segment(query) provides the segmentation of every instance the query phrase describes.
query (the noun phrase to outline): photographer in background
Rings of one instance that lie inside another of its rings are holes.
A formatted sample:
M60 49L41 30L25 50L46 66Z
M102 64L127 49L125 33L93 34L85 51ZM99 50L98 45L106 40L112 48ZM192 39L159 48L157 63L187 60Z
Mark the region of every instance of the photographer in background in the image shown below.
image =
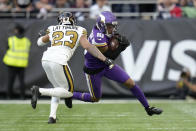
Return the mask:
M181 73L180 76L179 81L177 81L176 87L177 91L176 94L176 98L181 99L186 99L186 95L187 96L189 92L189 88L184 82L184 81L191 82L191 75L189 69L185 68L184 68Z
M187 86L188 83L192 83L192 80L191 75L189 69L185 68L183 68L183 70L181 72L179 79L176 84L176 90L175 94L170 96L170 99L186 99L186 96L188 96L190 91L189 88L191 87ZM195 90L196 92L196 89Z
M191 78L190 82L188 79L183 79L183 81L184 85L188 87L189 89L195 93L196 93L196 82L195 84L196 80L196 77L192 78Z

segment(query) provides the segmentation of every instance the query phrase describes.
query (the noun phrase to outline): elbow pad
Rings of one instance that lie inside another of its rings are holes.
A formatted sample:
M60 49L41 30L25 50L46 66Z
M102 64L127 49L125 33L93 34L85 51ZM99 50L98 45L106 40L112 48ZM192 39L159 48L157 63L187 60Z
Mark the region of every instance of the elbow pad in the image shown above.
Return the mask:
M37 41L37 45L39 46L43 46L47 44L48 43L44 43L42 40L42 37L39 37Z

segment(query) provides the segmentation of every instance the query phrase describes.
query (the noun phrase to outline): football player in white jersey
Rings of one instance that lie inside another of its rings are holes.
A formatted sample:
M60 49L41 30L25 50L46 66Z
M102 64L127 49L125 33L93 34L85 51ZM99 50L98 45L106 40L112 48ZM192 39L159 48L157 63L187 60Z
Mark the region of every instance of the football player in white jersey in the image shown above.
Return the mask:
M42 61L42 65L46 73L47 77L53 86L55 88L41 88L37 86L33 86L31 89L32 93L31 106L32 104L33 109L35 109L37 104L37 100L39 96L50 96L52 97L51 102L51 107L49 119L48 123L56 123L56 113L60 98L69 98L73 96L73 89L74 87L73 82L73 78L67 62L69 61L73 54L76 48L80 45L94 56L98 58L111 68L113 67L113 64L111 60L107 58L93 45L88 42L87 37L87 33L85 28L78 26L75 25L75 19L72 13L66 12L61 12L58 17L58 25L50 26L48 27L46 35L40 37L37 42L38 46L42 46L48 44L46 43L50 43L51 45L43 54Z

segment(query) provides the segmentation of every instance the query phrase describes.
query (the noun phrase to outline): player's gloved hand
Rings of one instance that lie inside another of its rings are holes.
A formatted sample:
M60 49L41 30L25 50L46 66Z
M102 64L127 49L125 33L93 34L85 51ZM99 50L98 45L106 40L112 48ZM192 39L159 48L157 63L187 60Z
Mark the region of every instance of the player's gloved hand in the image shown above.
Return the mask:
M108 58L105 58L107 59L103 62L110 67L108 68L111 69L114 67L114 64L112 60Z
M146 111L149 116L155 115L153 114L160 115L163 111L164 110L154 107L148 107L144 109L146 110Z
M115 33L115 36L119 42L119 44L124 45L130 45L130 41L124 36L117 33L116 35Z

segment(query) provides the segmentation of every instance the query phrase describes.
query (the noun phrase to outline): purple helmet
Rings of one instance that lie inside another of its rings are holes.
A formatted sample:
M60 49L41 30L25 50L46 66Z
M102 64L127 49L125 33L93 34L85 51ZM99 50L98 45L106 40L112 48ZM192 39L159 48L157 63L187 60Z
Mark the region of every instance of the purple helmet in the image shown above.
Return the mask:
M103 33L110 37L117 29L117 23L118 25L116 18L113 13L109 11L105 11L101 13L98 17L96 21L96 27ZM107 29L107 25L112 25L114 27L113 30L112 34L109 34Z

